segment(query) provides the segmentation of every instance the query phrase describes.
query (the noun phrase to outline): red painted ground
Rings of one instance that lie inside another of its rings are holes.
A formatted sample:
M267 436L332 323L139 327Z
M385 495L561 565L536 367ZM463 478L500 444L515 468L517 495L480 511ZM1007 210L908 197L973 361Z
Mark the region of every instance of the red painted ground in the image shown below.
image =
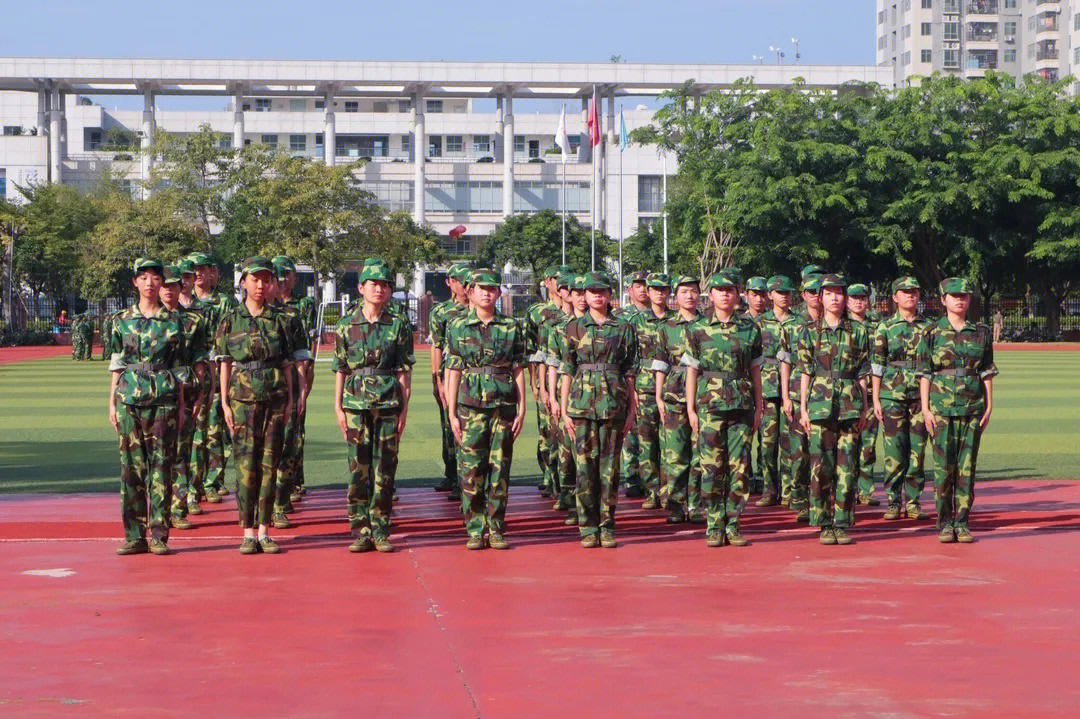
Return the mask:
M751 547L707 549L698 526L668 527L660 514L630 508L620 514L620 548L584 550L532 488L514 488L510 507L512 551L467 552L459 518L443 496L428 489L402 490L394 555L349 555L342 491L315 491L297 513L298 529L277 532L284 554L242 557L232 497L199 518L196 531L174 533L172 557L116 557L119 503L114 495L0 497L0 625L4 658L0 681L0 716L155 716L610 717L1075 717L1080 709L1080 565L1080 482L1055 481L981 484L973 524L978 544L939 546L930 523L885 522L863 507L854 547L820 547L812 530L795 527L787 510L749 508L744 521ZM59 578L26 573L59 568L73 573Z

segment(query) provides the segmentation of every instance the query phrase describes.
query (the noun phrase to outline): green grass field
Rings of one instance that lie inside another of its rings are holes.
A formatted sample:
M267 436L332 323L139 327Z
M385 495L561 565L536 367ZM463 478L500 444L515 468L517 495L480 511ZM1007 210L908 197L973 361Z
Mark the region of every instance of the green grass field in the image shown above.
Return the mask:
M0 365L0 492L64 492L117 490L119 469L115 435L107 421L106 398L109 376L102 361L75 363L66 357ZM1001 374L995 384L996 407L993 421L982 444L979 465L980 479L1080 478L1080 454L1074 450L1080 427L1080 352L999 352L997 360ZM420 353L413 400L403 444L398 477L404 486L433 484L441 475L438 415L430 390L427 353ZM319 362L307 420L306 475L309 486L342 486L346 480L345 445L333 420L330 396L332 380L328 362ZM513 478L534 481L538 471L535 455L536 427L534 412L516 445Z

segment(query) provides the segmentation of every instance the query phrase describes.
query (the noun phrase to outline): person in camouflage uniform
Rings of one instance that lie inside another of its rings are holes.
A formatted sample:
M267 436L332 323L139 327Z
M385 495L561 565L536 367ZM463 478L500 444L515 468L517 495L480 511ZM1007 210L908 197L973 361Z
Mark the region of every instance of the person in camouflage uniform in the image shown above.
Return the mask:
M780 382L780 356L785 327L793 321L794 316L790 310L795 287L788 276L776 275L766 280L772 309L759 316L756 321L762 333L762 363L760 371L763 403L763 413L757 434L760 450L758 468L762 474L763 486L762 497L755 504L760 507L774 506L790 500L790 486L781 486L781 440L790 433L782 402Z
M551 266L544 272L543 287L547 292L547 297L531 305L527 310L524 324L527 360L529 365L530 384L536 407L538 432L537 459L541 474L541 480L538 487L543 495L550 496L556 492L554 470L550 457L553 451L552 424L549 410L548 391L546 379L547 367L545 351L548 330L557 316L559 308L554 299L558 291L556 285L557 267Z
M93 341L96 321L93 315L88 311L83 314L83 322L80 328L82 339L82 360L92 360L93 348Z
M292 411L294 401L304 403L304 396L294 386L290 365L302 357L307 348L292 346L295 335L289 316L268 302L268 289L275 280L273 264L266 257L254 256L243 261L241 268L241 286L245 294L243 303L223 315L216 329L214 352L220 364L220 381L223 415L232 437L237 476L237 505L244 538L239 551L244 554L279 552L279 548L268 535L275 498L276 475L282 459L285 423Z
M464 265L456 264L450 267L447 273L446 282L452 296L447 300L437 304L430 310L428 319L430 354L433 390L440 417L444 479L434 487L435 491L448 491L452 493L449 498L460 499L455 444L447 412L447 403L443 375L445 371L445 332L447 323L451 318L467 312L468 302L461 280L461 274L466 269Z
M743 296L745 303L742 315L756 322L770 308L769 295L766 278L762 276L753 276L746 280ZM763 452L760 439L760 426L747 445L747 451L751 452L756 443L756 456L752 453L748 463L750 476L748 488L750 494L764 494L764 482L762 472Z
M680 362L686 366L686 402L688 419L699 448L702 476L702 493L706 506L706 546L745 546L749 542L741 535L739 518L748 497L749 453L746 449L760 420L762 405L760 370L762 359L761 331L752 319L735 314L738 297L738 279L733 273L722 271L713 275L708 282L710 301L713 307L712 316L694 323L687 333L686 350Z
M82 346L83 342L81 329L82 321L82 315L74 315L69 324L69 336L71 344L72 354L72 359L79 362L82 358L83 350Z
M659 328L659 340L651 368L656 374L656 401L660 416L660 478L662 496L666 498L669 507L687 507L687 514L691 522L706 522L702 506L700 456L697 445L694 441L686 409L686 365L681 362L687 348L688 334L699 319L698 306L700 295L698 279L688 276L677 276L671 281L676 297L677 313L662 323Z
M648 493L639 473L638 460L640 450L637 435L631 431L624 439L620 455L620 472L623 481L627 498L636 498L645 497ZM649 275L648 271L640 270L627 276L628 285L627 290L630 302L625 306L611 312L617 319L632 321L637 313L651 312L646 284Z
M781 435L782 477L782 495L787 498L787 506L796 512L796 521L809 522L809 455L808 436L798 415L800 404L800 366L796 355L801 335L821 318L820 283L820 266L810 265L803 269L801 292L804 305L784 326L778 358L781 362L780 369L782 407L789 431Z
M457 442L458 473L461 478L463 496L462 507L468 539L466 546L472 550L482 549L486 542L492 549L509 549L505 536L505 519L513 445L523 427L525 415L525 332L516 320L495 311L501 292L501 277L491 269L476 269L471 274L471 310L453 322L447 332L447 393L451 425Z
M584 275L562 274L556 280L557 289L563 301L563 307L556 317L556 323L548 332L548 342L546 353L550 407L554 425L554 447L553 452L555 483L558 492L557 509L564 509L567 513L563 523L569 526L576 526L578 522L577 502L575 498L576 484L576 471L573 435L566 431L565 422L559 421L563 417L561 406L561 363L565 348L565 335L568 324L573 320L584 315L587 309L584 291Z
M179 315L183 327L184 345L182 364L186 371L183 389L185 400L183 409L178 415L178 428L172 476L171 526L176 529L189 529L194 526L187 518L191 485L192 442L196 415L204 399L208 385L207 368L210 340L202 313L180 306L180 290L183 282L181 268L177 266L165 266L160 298L165 308Z
M917 312L922 290L914 277L900 277L891 284L896 313L879 324L872 338L872 393L875 417L883 428L884 484L887 502L885 519L899 519L903 513L914 519L926 519L928 515L921 509L920 499L924 486L924 453L927 437L919 392L919 380L915 373L918 345L933 322Z
M204 405L205 418L199 417L197 427L204 427L206 464L200 469L203 473L201 485L196 488L197 500L201 494L209 503L221 503L221 495L227 494L224 479L224 471L231 453L232 446L225 434L225 425L222 407L222 392L218 382L220 375L220 366L215 362L212 372L214 384L209 402ZM189 257L195 270L195 309L202 312L210 330L215 335L223 316L237 307L236 299L217 289L219 270L213 259L205 253L195 253Z
M140 257L134 264L137 303L120 314L114 323L109 341L111 384L109 394L109 420L118 434L121 465L121 510L126 542L115 551L121 555L144 553L167 554L173 466L179 415L183 413L184 397L183 387L186 380L184 330L180 317L160 304L159 296L164 270L162 262ZM148 529L151 535L148 545L145 536Z
M993 407L993 379L998 373L994 360L991 328L984 324L970 322L967 317L971 302L972 284L964 278L953 277L942 281L939 288L946 313L940 320L933 322L921 338L917 352L916 369L920 387L920 397L925 426L930 435L935 465L931 473L936 491L939 541L969 543L974 541L968 525L975 492L975 471L981 438L990 421Z
M871 402L867 402L863 409L863 429L860 435L857 450L857 465L856 469L857 483L857 503L875 507L881 503L874 495L874 467L876 463L876 449L878 432L880 425ZM864 324L872 342L880 319L879 315L869 308L869 288L864 284L855 283L847 287L847 315L852 321Z
M101 360L109 360L109 354L108 347L113 323L117 313L105 313L102 318L101 335L102 348L101 349Z
M639 481L644 485L647 495L642 507L646 509L659 509L667 498L661 497L660 464L660 415L656 397L656 374L651 368L656 357L660 327L673 316L667 305L672 280L664 273L652 273L647 277L646 286L650 305L648 309L632 313L627 320L634 326L638 346L636 355L638 363L634 369L632 378L636 393L636 414L630 431L637 445L636 463ZM680 523L686 520L684 507L680 504L669 504L668 523Z
M313 296L303 295L299 297L295 295L298 278L295 264L291 258L280 254L272 259L279 276L283 275L279 280L279 295L278 300L299 318L304 340L313 360L297 364L298 369L304 369L306 376L297 378L304 382L298 385L308 399L313 386L314 372L313 362L316 345L315 338L317 319L317 304ZM291 508L291 503L301 501L305 492L304 455L306 436L306 401L305 412L296 418L294 453L290 460L292 467L292 487L286 509Z
M216 327L212 326L210 321L194 294L195 276L195 266L190 255L177 263L181 276L179 307L186 312L198 314L202 321L207 349L206 354L206 371L202 386L201 399L197 406L192 408L192 423L191 448L188 466L188 485L186 515L201 515L203 511L199 503L204 494L204 483L208 464L207 441L207 422L214 389L217 385L216 366L212 360L213 352L212 344Z
M306 411L307 390L314 358L310 350L310 341L305 331L301 310L297 305L288 303L284 300L291 296L292 285L289 281L290 274L295 282L295 266L287 256L277 256L271 261L274 268L274 281L268 287L268 301L287 316L291 336L288 343L297 350L294 354L296 361L286 370L293 375L293 385L297 394L303 393L305 402L293 402L291 414L286 417L282 458L277 475L274 512L272 518L274 528L285 529L293 526L286 514L294 511L293 500L300 501L301 497L294 494L300 472L302 457L301 434L303 416L301 410Z
M350 478L347 493L347 512L354 541L349 546L349 552L362 553L375 549L381 552L391 552L395 550L389 540L393 494L400 439L405 426L411 390L411 371L415 362L412 331L409 323L400 317L391 316L385 309L391 293L392 274L385 265L375 263L365 265L359 276L359 291L364 300L354 312L346 314L335 327L335 346L331 369L335 374L334 406L337 423L349 447L348 464Z
M809 437L810 465L810 525L821 528L819 540L822 544L850 544L853 540L846 531L855 521L853 510L856 490L857 447L864 420L863 409L867 402L866 377L869 372L870 341L866 326L849 320L845 313L846 283L834 273L820 277L822 318L801 333L797 353L800 369L800 420L804 431Z
M636 409L635 387L628 375L637 364L637 343L633 324L610 317L611 281L604 273L592 272L587 275L584 284L588 312L567 325L561 362L560 400L565 429L575 437L576 493L582 547L617 547L615 536L615 512L618 495L618 456L622 437L629 428Z

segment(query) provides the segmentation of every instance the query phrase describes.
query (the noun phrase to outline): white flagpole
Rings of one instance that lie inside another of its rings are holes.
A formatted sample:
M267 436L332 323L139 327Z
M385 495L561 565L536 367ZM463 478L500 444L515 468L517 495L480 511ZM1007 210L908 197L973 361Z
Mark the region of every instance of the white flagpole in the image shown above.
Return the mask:
M566 264L566 183L566 165L564 160L562 167L562 265Z
M591 191L592 205L590 237L591 241L591 271L595 271L595 229L599 214L598 209L599 203L597 195L597 171L599 167L597 160L597 153L599 146L592 146L592 134L593 128L590 128L590 158L592 163L591 172ZM599 110L596 105L596 86L594 85L589 115L591 121L595 113L595 121L599 123Z
M663 196L662 200L663 204L663 261L664 273L668 274L668 215L666 206L667 194L667 160L665 151L663 159Z
M623 258L624 242L622 201L623 197L623 154L625 150L623 143L621 134L625 121L622 114L622 107L620 107L620 138L619 157L618 180L618 200L617 204L618 222L619 246L619 262L618 267L619 289L619 298L621 303L623 288Z
M569 143L566 137L565 118L566 107L564 102L562 109L557 137L556 141L560 149L562 168L562 198L561 202L562 212L562 264L566 265L566 164L569 152Z

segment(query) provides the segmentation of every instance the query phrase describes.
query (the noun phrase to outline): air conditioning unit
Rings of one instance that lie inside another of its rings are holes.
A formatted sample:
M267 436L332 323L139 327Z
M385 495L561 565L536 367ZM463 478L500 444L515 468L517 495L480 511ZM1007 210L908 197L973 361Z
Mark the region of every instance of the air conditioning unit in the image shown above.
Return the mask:
M1015 44L1016 40L1015 36L1011 35L1007 35L1004 37L1004 41L1009 44Z

